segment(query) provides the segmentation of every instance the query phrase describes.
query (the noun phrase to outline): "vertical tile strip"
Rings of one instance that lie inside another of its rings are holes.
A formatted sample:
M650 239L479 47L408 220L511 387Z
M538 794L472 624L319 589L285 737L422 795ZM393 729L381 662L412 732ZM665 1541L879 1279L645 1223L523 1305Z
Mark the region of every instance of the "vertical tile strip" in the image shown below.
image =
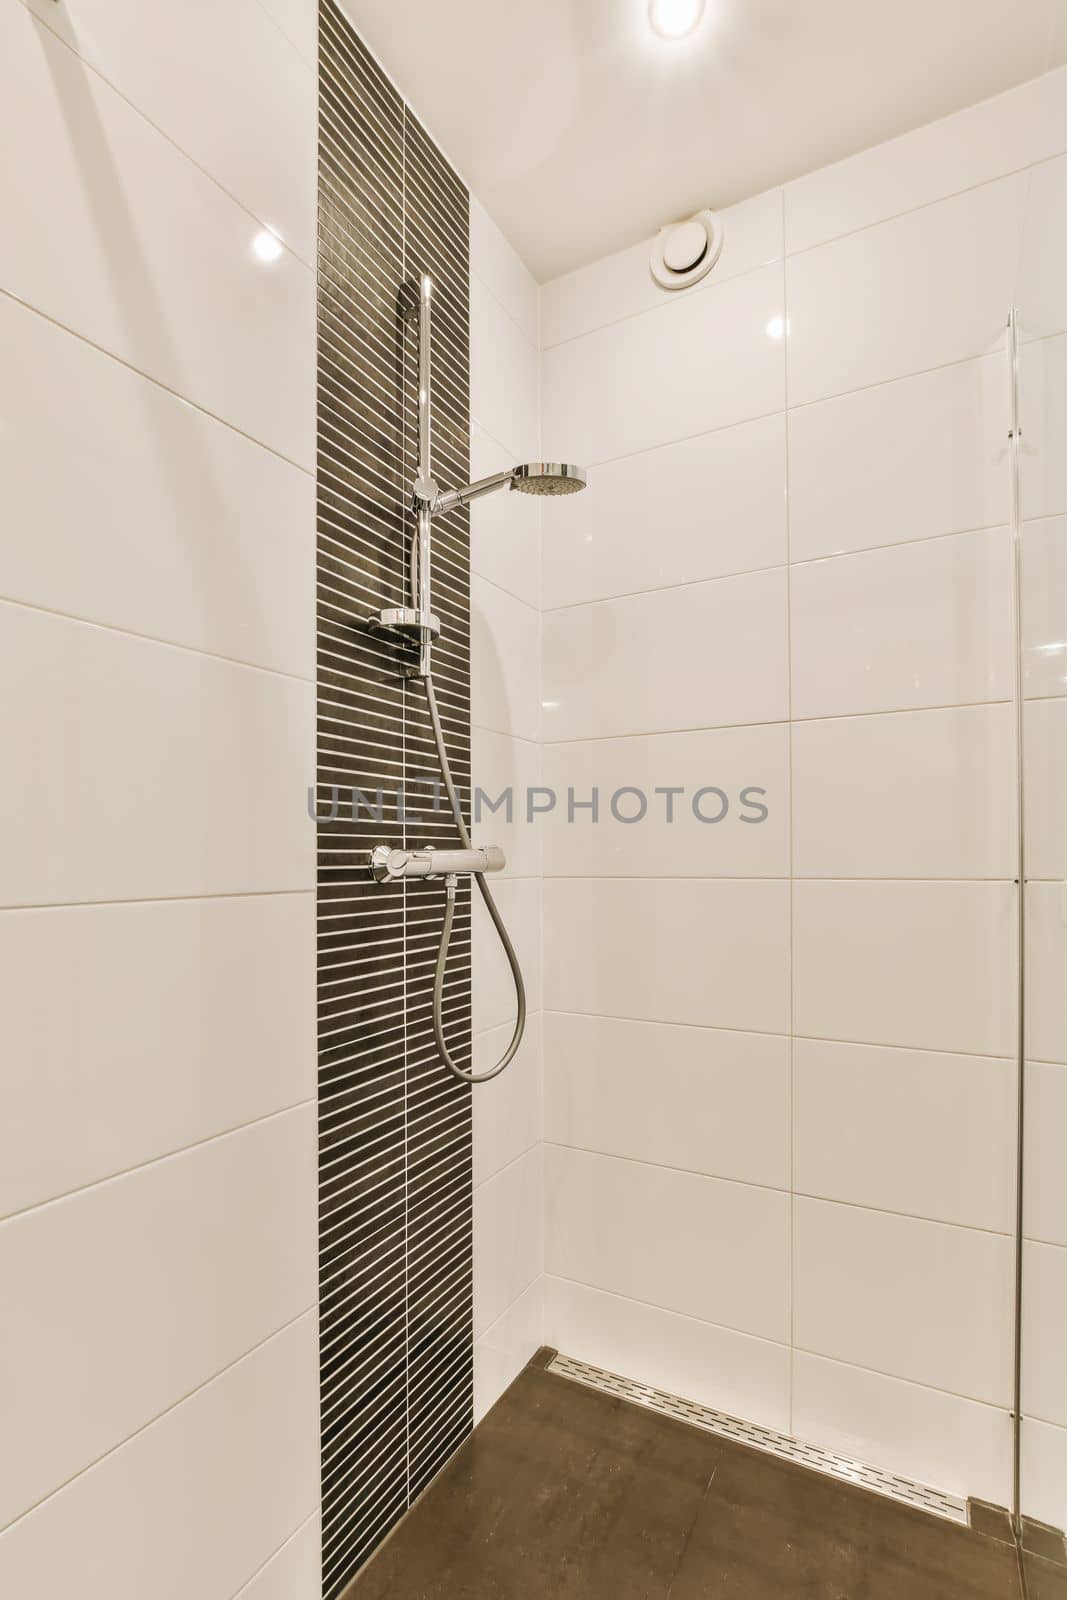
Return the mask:
M371 882L363 862L375 842L454 843L451 819L433 808L437 768L421 684L403 678L404 650L364 627L366 616L405 601L409 485L413 476L416 352L413 329L399 318L400 286L428 270L434 277L434 473L446 487L469 479L468 195L332 2L320 0L320 74L318 374L318 809L328 818L338 789L339 816L318 829L318 955L324 1596L336 1597L472 1426L472 1155L470 1091L450 1078L436 1059L430 1018L433 970L444 907L439 883L384 889ZM434 605L443 622L435 678L456 784L469 798L469 516L462 510L435 525ZM469 884L458 907L449 968L445 1029L460 1061L471 1061ZM353 790L368 799L354 816Z

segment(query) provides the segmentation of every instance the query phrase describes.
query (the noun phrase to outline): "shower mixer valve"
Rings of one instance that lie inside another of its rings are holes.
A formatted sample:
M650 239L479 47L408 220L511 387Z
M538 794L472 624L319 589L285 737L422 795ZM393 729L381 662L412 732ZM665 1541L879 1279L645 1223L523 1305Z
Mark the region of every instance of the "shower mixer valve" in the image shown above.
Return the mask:
M475 847L468 849L427 849L411 851L382 844L370 851L369 866L372 877L381 884L416 878L430 879L465 874L496 872L507 866L504 851L496 846Z

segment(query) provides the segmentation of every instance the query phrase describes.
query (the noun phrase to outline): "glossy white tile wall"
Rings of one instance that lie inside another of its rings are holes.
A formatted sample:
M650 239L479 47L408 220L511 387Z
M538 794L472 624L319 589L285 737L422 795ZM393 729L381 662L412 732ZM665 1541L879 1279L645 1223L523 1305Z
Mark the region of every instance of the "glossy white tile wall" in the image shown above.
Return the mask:
M1024 480L1031 868L1031 1086L1052 1125L1067 1114L1062 878L1059 644L1067 637L1062 530L1067 484L1053 431L1067 419L1067 321L1062 290L1067 75L1062 70L730 212L723 266L689 295L663 297L649 281L645 244L569 274L541 294L545 449L592 465L590 492L554 509L543 529L543 781L558 797L541 830L545 891L546 1339L581 1356L947 1488L1005 1503L1009 1496L1016 1001L1014 728L1005 322L1024 287ZM1033 1127L1031 1229L1051 1248L1067 1241L1056 1139ZM683 800L669 825L657 787L720 787L734 804L720 823L702 827ZM731 1213L749 1248L743 1269L724 1255L714 1207L724 1179L749 1198ZM1062 1421L1044 1417L1030 1472L1045 1508ZM767 788L768 821L744 828L734 798L746 783ZM651 804L638 824L611 816L612 793L642 789ZM759 1302L762 1263L774 1258L785 1300ZM778 1258L766 1226L783 1201L789 1236ZM599 789L602 821L566 808Z
M287 458L309 469L313 461L315 345L304 336L314 319L314 276L306 263L286 249L270 263L257 259L252 245L263 224L150 123L151 111L132 105L21 4L4 6L0 22L0 136L11 160L5 183L8 219L0 265L0 288ZM32 164L17 158L28 145L35 151ZM303 176L314 194L314 163Z
M208 1600L317 1600L319 1591L314 1069L314 842L303 795L313 767L315 8L304 0L241 0L223 16L196 0L157 25L92 0L80 7L9 4L0 18L7 221L0 253L0 466L13 530L0 561L1 723L15 781L5 785L0 997L7 1037L0 1221L4 1319L21 1385L8 1410L0 1516L0 1590L43 1598L77 1585L89 1600L197 1594ZM286 241L275 262L259 260L252 245L265 228Z
M504 491L474 504L471 513L471 569L472 783L486 797L475 810L475 841L502 845L508 857L506 873L492 880L494 894L520 955L529 1009L526 1037L513 1063L500 1077L474 1091L475 1416L484 1416L543 1341L542 956L542 853L539 833L525 823L527 792L542 784L541 719L541 500ZM537 284L482 207L471 200L471 346L472 476L484 476L540 455L540 294ZM514 985L496 934L476 895L473 952L474 1070L486 1071L502 1056L512 1037L515 1009Z
M1029 190L1018 299L1023 348L1020 369L1020 414L1026 440L1022 456L1022 615L1025 716L1027 895L1027 1072L1022 1371L1023 1375L1022 1491L1024 1511L1044 1522L1067 1527L1067 1400L1062 1357L1067 1316L1067 1205L1063 1153L1067 1145L1067 984L1067 826L1067 517L1067 464L1063 428L1067 383L1067 301L1062 281L1067 265L1067 160L1062 155L1034 169Z
M230 1600L317 1510L319 1484L317 1318L311 1310L145 1428L0 1535L0 1579L4 1592L44 1600L99 1579L98 1592L112 1600L142 1600L147 1592L164 1600L183 1600L192 1593L210 1600ZM302 1572L312 1580L308 1598L318 1596L316 1551L307 1555Z

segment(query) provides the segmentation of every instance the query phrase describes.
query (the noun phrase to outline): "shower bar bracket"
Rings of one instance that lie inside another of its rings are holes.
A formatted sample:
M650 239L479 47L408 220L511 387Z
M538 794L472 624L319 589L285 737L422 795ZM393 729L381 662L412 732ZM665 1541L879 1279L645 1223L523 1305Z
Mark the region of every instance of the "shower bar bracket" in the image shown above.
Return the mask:
M496 846L475 847L470 849L429 849L410 851L381 844L370 851L369 866L372 877L381 885L408 879L430 879L501 871L507 864L503 850Z

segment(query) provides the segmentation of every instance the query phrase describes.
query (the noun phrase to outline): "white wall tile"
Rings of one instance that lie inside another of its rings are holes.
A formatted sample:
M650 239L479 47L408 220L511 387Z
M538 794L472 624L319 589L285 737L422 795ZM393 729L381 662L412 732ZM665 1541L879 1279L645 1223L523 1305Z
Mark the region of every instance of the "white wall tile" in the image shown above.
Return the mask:
M314 66L317 62L318 8L315 0L258 0L258 2L309 65Z
M316 245L316 157L317 111L316 80L257 0L236 0L221 10L209 0L189 0L156 17L145 7L126 15L104 0L79 0L75 17L49 0L28 0L41 19L249 212L277 232L306 263L314 266Z
M24 1600L51 1600L72 1588L91 1600L170 1600L227 1600L317 1508L319 1479L317 1318L311 1312L149 1426L0 1536L0 1589Z
M1063 824L1067 813L1067 698L1028 701L1024 715L1024 738L1027 872L1032 878L1067 879L1067 827Z
M1011 1499L1011 1427L1007 1412L950 1394L798 1351L793 1358L793 1426L797 1436L835 1451L962 1496L972 1496L1003 1506Z
M673 876L787 876L789 871L789 729L785 723L686 733L569 742L545 746L545 786L556 794L556 806L543 820L545 874L564 876L656 876L665 869ZM583 806L597 791L597 818ZM671 796L655 792L666 788L684 791ZM641 821L620 821L617 817L638 817L646 807Z
M476 275L470 280L470 404L472 421L479 423L518 463L540 457L539 374L536 348Z
M787 247L792 253L985 182L1067 149L1067 69L1060 69L798 179L785 187Z
M1013 877L1017 852L1014 712L1009 704L799 722L792 729L794 871L802 877L911 877L952 878Z
M992 1404L1006 1405L1011 1389L1013 1242L1006 1236L799 1197L795 1202L794 1319L796 1345L801 1349Z
M306 1310L315 1301L315 1113L307 1105L10 1220L0 1227L0 1277L6 1357L20 1378L6 1400L5 1429L19 1447L6 1452L0 1476L0 1526L8 1524L141 1427Z
M4 184L7 201L4 251L0 254L0 287L302 465L312 467L314 457L314 276L288 250L270 264L257 259L251 248L260 225L20 5L9 5L0 14L0 141L10 156ZM32 163L21 159L26 147L35 151Z
M476 1035L514 1020L516 1013L515 985L503 948L479 893L473 894L472 923L473 1028ZM540 878L506 879L495 877L490 880L491 890L517 952L523 974L529 1011L538 1011L541 1006L542 980L542 892Z
M1064 1361L1064 1331L1067 1327L1067 1248L1054 1244L1026 1242L1024 1254L1023 1280L1023 1410L1026 1415L1067 1428L1067 1365Z
M786 560L785 437L784 417L778 414L604 463L591 474L589 489L547 508L543 526L545 608L686 583L781 564Z
M1056 1527L1067 1526L1067 1428L1062 1428L1024 1417L1022 1437L1023 1442L1022 1505L1026 1515Z
M1026 179L1016 174L838 239L787 259L789 395L795 405L1002 349L1008 310L1012 303L1022 232Z
M789 1198L783 1193L550 1145L545 1146L546 1208L545 1268L546 1273L781 1343L788 1337Z
M544 619L544 735L550 740L652 732L782 720L787 715L786 574L779 569L547 612Z
M1004 1233L1014 1230L1015 1167L1013 1142L1004 1136L1015 1118L1016 1072L1012 1061L975 1056L959 1056L799 1039L794 1044L795 1188L807 1195Z
M472 575L470 600L471 618L471 725L537 742L540 732L541 710L541 621L539 613L500 588Z
M499 1076L480 1086L473 1098L473 1182L477 1186L541 1142L543 1118L542 1012L529 1015L524 1039L512 1063ZM488 1071L501 1058L511 1042L513 1027L509 1024L476 1035L473 1044L473 1067L476 1072Z
M314 831L306 810L306 786L313 772L314 700L312 685L20 607L3 604L0 608L0 659L5 692L0 704L3 745L15 781L5 787L0 803L4 902L14 905L310 888L313 884Z
M793 715L800 718L907 709L1008 699L1012 691L1010 548L1007 530L998 529L798 565L791 569Z
M782 269L771 265L691 296L680 296L648 312L547 350L543 360L542 395L545 456L589 465L780 410L784 401L783 340L767 330L782 314Z
M770 1187L788 1188L790 1179L790 1041L779 1037L549 1012L545 1014L545 1138L553 1143Z
M542 1273L544 1253L544 1178L542 1149L537 1146L477 1187L474 1196L473 1252L474 1272L474 1298L473 1329L475 1341L485 1335Z
M482 205L472 196L470 204L470 269L482 282L518 325L532 347L538 348L540 334L539 287L534 277Z
M796 882L794 888L795 1029L803 1036L1006 1057L1015 1049L1015 888L1011 883L931 882Z
M1027 1063L1025 1133L1025 1233L1034 1239L1067 1247L1067 1163L1063 1158L1067 1145L1067 1066L1032 1061Z
M309 894L0 912L0 1012L4 1016L6 1114L0 1121L0 1216L31 1206L314 1097L315 1087L314 898Z
M1026 957L1027 962L1026 1019L1027 1054L1031 1059L1067 1064L1067 987L1064 983L1064 974L1067 970L1067 890L1062 883L1031 882L1027 889Z
M505 489L475 501L470 508L470 554L472 571L534 608L540 605L541 579L541 499ZM471 481L509 469L518 463L514 455L498 443L476 423L471 428Z
M792 560L799 561L980 528L1008 522L1008 401L1003 354L961 363L796 408L789 413L789 540Z
M309 678L314 677L314 483L312 477L13 301L0 296L0 342L4 369L13 380L0 395L0 463L10 524L27 535L5 539L0 554L0 592L4 597Z
M539 1276L474 1344L474 1422L479 1423L543 1344L543 1278Z
M542 747L529 741L475 727L471 734L472 779L474 790L473 838L479 843L498 844L505 852L508 863L494 883L502 877L540 877L542 862L542 841L538 826L527 822L528 791L542 786Z
M1028 697L1067 695L1067 516L1030 520L1023 524L1021 554L1023 660L1025 691Z
M1039 518L1067 511L1067 454L1061 446L1067 429L1067 335L1022 344L1020 352L1020 375L1019 392L1022 439L1021 456L1021 505L1024 518Z
M782 1432L789 1432L789 1352L784 1346L549 1275L545 1284L545 1340L569 1356Z
M307 1522L236 1596L234 1600L321 1600L322 1584L321 1561L321 1519L316 1515Z
M558 879L545 881L545 999L548 1009L702 1025L744 1031L785 1032L789 1014L788 886L780 881L735 880L624 879Z
M645 240L547 283L542 288L542 338L545 349L621 319L666 303L672 291L662 289L651 276L649 261L653 240ZM711 274L687 293L699 293L726 280L779 259L782 253L782 191L771 190L725 209L721 214L724 231L723 250Z
M1067 327L1067 163L1067 155L1032 168L1026 204L1026 220L1017 297L1023 338L1034 338L1063 333Z

